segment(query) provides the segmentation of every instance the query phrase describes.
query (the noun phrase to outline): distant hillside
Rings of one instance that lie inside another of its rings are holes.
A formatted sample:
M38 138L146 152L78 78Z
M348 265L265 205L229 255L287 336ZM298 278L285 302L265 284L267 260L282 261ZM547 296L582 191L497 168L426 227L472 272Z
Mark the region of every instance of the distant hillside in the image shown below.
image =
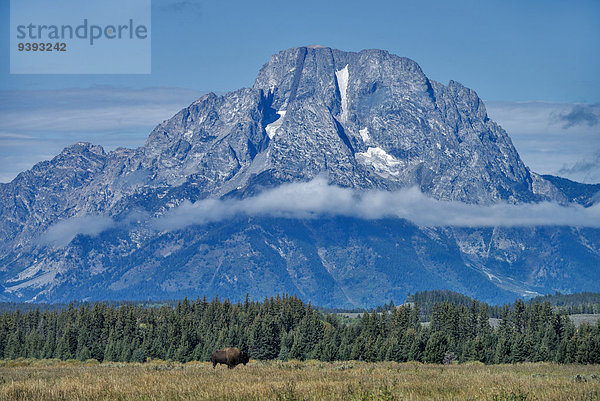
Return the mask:
M556 293L552 295L547 295L534 298L528 301L532 303L537 301L542 302L548 302L569 314L596 314L600 313L600 293L586 292L571 294L566 294Z
M475 303L486 305L490 318L500 318L503 305L490 305L460 293L447 290L426 290L407 295L405 304L412 307L417 304L420 310L420 314L424 321L429 321L434 305L446 302L457 306L462 305L469 308ZM600 314L600 293L584 292L573 294L564 294L558 293L533 298L527 301L528 305L537 302L549 302L568 314ZM51 304L45 303L34 303L0 302L0 312L25 312L38 310L43 311L61 311L67 308L70 304L60 303ZM358 316L366 312L374 312L379 313L397 308L392 301L383 305L372 308L329 308L316 305L312 307L320 312L326 314L338 314ZM117 301L102 301L106 305L116 307L123 305L130 305L143 308L150 308L166 306L176 307L180 300L165 300L155 301L151 300L137 301L115 300ZM74 307L93 304L89 302L71 302Z
M37 310L44 311L61 311L67 308L67 304L56 303L56 304L41 303L37 304L31 303L5 302L0 302L0 313L7 312L5 313L10 313L18 311L24 313Z
M548 302L553 306L557 307L562 311L570 315L575 314L600 314L600 293L588 292L582 292L573 294L565 294L557 293L533 298L527 301L528 304ZM472 303L477 300L463 294L447 290L429 290L416 293L408 296L406 302L418 304L422 316L425 320L429 320L433 306L437 303L447 302L456 305L462 305L466 307L471 307ZM503 306L497 305L487 305L489 316L492 318L500 318Z
M414 294L409 294L407 298L407 303L414 303L418 305L420 310L421 316L427 321L431 316L431 312L435 304L446 302L456 305L462 305L466 307L471 307L473 303L478 301L468 296L455 292L447 290L429 290L425 291L417 292ZM501 307L493 305L487 305L489 316L493 318L499 318Z
M600 184L585 184L569 180L565 178L549 175L543 175L542 177L548 181L549 181L565 195L570 202L578 203L584 206L590 206L599 200L600 200Z
M93 303L77 301L79 302L71 302L70 304L62 303L30 303L8 302L0 302L0 313L5 312L14 312L19 311L25 313L25 312L38 310L43 311L61 311L67 309L71 305L77 308L83 305L89 305ZM174 307L178 304L179 300L144 301L114 301L109 300L102 302L109 306L118 307L122 305L131 305L139 307L148 308L166 306Z

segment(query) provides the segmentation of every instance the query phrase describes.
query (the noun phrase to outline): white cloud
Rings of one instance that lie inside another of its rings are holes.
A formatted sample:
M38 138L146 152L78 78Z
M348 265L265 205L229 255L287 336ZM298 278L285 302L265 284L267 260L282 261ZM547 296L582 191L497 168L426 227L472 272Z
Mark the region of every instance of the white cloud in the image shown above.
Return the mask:
M109 216L83 216L81 217L75 217L60 221L49 227L40 239L40 243L44 245L49 245L56 248L61 248L67 245L78 235L82 235L95 236L115 225L114 221Z
M108 87L95 87L87 89L45 90L31 91L0 91L0 123L3 131L29 134L33 133L64 132L84 132L120 131L141 127L153 127L165 119L172 117L175 113L201 96L200 92L178 88L150 88L138 90Z
M179 230L191 226L223 221L239 216L265 216L304 219L311 219L332 216L342 216L370 220L389 218L403 218L423 227L451 226L460 227L486 227L563 226L600 227L600 203L587 208L578 205L564 206L549 202L514 205L505 203L485 206L452 201L440 201L426 196L416 187L393 192L383 191L365 191L329 185L324 177L319 177L308 182L285 184L245 199L206 199L193 203L186 201L161 216L151 218L146 211L135 210L118 222L107 216L91 216L75 217L55 223L41 236L40 243L57 248L66 247L78 234L94 236L110 228L132 229L136 227L164 232Z
M558 119L563 122L563 127L568 128L581 125L592 127L597 126L600 121L600 105L576 105L567 113L562 113L557 116Z
M585 208L579 205L565 206L547 202L534 204L524 204L516 205L501 203L489 206L476 205L453 201L441 201L428 197L415 188L392 192L382 191L362 191L329 185L324 178L318 178L309 182L286 184L253 197L240 200L228 200L206 199L195 203L185 202L149 224L160 231L178 230L188 226L220 221L231 218L237 215L258 216L270 216L296 218L314 218L322 216L344 216L365 219L398 218L406 219L420 226L458 226L462 227L531 226L561 225L570 226L600 227L600 204Z
M600 183L600 150L598 150L589 158L583 159L571 165L566 164L559 170L559 174L565 176L578 175L576 176L582 177L582 182L596 183Z

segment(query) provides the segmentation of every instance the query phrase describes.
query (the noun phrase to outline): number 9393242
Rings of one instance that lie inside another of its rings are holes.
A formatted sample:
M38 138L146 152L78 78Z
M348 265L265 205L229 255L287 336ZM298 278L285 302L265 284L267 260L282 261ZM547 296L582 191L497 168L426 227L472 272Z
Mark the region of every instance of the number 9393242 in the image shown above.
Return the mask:
M53 52L51 51L59 52L63 52L67 51L66 43L57 42L53 43L49 42L33 43L26 42L22 42L17 44L18 51L22 51L31 52L29 51L38 52Z

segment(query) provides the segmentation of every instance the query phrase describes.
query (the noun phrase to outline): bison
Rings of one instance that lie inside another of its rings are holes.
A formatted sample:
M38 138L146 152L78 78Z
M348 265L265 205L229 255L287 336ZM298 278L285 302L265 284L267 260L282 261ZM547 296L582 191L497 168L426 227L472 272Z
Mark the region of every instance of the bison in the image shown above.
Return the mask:
M213 365L213 368L215 368L217 363L222 364L226 364L229 369L233 369L237 365L241 363L245 365L249 360L249 356L247 352L241 351L236 347L232 347L219 350L213 352L211 356L211 361Z

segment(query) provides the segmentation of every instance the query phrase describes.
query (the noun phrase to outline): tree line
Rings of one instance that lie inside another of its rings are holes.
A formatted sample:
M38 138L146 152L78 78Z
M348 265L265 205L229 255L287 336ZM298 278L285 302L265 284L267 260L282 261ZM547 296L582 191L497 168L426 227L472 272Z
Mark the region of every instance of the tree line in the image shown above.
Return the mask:
M534 298L529 301L530 303L538 301L541 302L549 302L560 310L565 312L568 314L600 314L600 293L584 292L572 294L562 294L559 292L554 293L556 294L542 296Z
M435 305L440 303L447 302L457 305L462 305L466 307L470 307L474 299L466 295L448 290L426 290L422 291L418 291L413 294L408 294L406 302L412 304L418 304L420 309L422 321L430 321L432 311ZM502 306L496 305L486 305L489 317L496 318L500 317Z
M431 307L429 324L421 324L419 303L365 312L360 318L344 323L336 314L320 312L296 297L284 295L258 302L248 300L236 303L216 298L210 301L204 298L193 301L185 299L172 306L148 307L132 304L113 305L101 302L77 305L71 304L60 310L7 311L0 313L0 358L48 358L108 361L143 362L149 358L187 362L193 360L208 361L213 350L229 346L236 346L249 352L252 359L316 359L324 361L351 360L444 363L478 361L488 364L530 361L552 361L562 363L600 363L600 321L594 325L585 323L577 328L565 314L557 310L548 302L525 303L521 300L502 308L500 323L494 329L489 323L489 305L472 300L470 305L438 302Z

